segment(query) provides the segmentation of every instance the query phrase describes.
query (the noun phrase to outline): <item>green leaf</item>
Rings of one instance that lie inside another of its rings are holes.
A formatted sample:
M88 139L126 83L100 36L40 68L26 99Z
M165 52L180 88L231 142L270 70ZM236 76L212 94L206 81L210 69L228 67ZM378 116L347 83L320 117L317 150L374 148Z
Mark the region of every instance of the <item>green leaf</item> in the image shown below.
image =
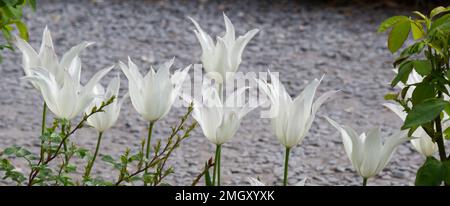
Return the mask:
M20 37L25 40L27 41L29 40L29 36L27 27L23 22L19 21L15 23L17 24L16 25L19 32Z
M401 20L408 20L408 17L404 16L395 16L388 18L388 19L381 23L378 29L378 32L384 32L388 29L390 28L395 24Z
M450 17L450 14L446 14L441 17L437 19L432 22L430 30L432 30L437 27L449 21Z
M115 160L109 155L106 155L102 157L101 160L107 162L107 163L116 164Z
M423 20L428 21L428 19L425 15L418 11L417 11L412 12L423 19Z
M415 22L411 22L411 31L413 35L414 40L416 40L422 38L424 33L422 24L418 23L420 22L413 21Z
M36 0L28 0L28 3L34 12L36 9Z
M4 149L3 153L6 155L11 155L16 153L17 149L17 147L9 147L5 149Z
M412 94L412 98L411 98L413 105L417 105L427 99L431 98L435 96L435 89L433 85L431 84L426 83L422 83L422 84L417 85Z
M411 72L413 68L413 62L411 61L407 61L409 62L405 62L400 65L399 70L396 77L395 77L391 83L391 87L395 87L400 81L404 83L406 83L408 79L409 75Z
M430 17L432 18L440 13L447 11L448 11L448 9L444 7L440 6L435 8L430 12Z
M394 53L400 49L404 43L408 36L411 28L411 25L409 20L399 20L393 27L389 35L388 40L388 47L391 52Z
M431 73L432 68L431 67L431 61L429 60L417 60L415 61L414 62L414 67L416 72L423 76L425 76Z
M436 118L449 103L448 102L441 99L429 99L424 101L417 105L413 106L412 110L410 111L406 117L404 124L401 129L406 129L426 123L430 122Z
M450 185L450 160L449 160L442 162L442 170L443 180L446 184Z
M385 95L384 98L386 100L396 100L398 95L399 94L393 93L389 93Z
M206 162L205 165L205 185L208 186L213 186L212 183L212 182L208 168L208 164Z
M427 157L426 161L425 162L419 169L416 176L415 183L416 186L440 186L443 180L443 172L441 168L442 167L442 163L433 157Z
M445 139L450 140L450 127L449 127L445 129L443 133L444 135Z

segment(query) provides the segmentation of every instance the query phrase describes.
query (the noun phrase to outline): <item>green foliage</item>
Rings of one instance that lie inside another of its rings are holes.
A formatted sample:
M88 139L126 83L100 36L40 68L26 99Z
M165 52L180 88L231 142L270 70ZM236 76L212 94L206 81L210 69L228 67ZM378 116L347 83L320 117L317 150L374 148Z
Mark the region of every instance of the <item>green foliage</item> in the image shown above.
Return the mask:
M437 7L431 11L428 16L416 11L413 17L399 16L392 17L383 22L378 29L379 32L385 32L390 29L387 43L389 49L392 53L399 52L399 56L394 61L393 66L397 69L397 73L391 83L392 87L397 86L401 81L404 85L398 95L388 94L385 99L394 101L401 105L407 113L402 129L409 129L408 135L411 135L417 128L422 127L425 131L439 146L439 151L440 161L432 157L428 157L424 165L418 170L416 180L416 185L440 185L444 179L448 178L448 159L445 149L443 138L450 139L450 128L442 128L443 122L444 113L450 114L450 104L448 100L450 95L448 90L450 83L450 68L449 64L450 54L450 7ZM412 35L413 43L402 48L408 37ZM414 70L417 74L413 73Z
M448 102L443 100L437 99L429 99L421 103L416 106L413 107L406 117L405 122L405 123L402 128L402 129L406 129L421 125L432 121L444 110L445 106L449 104Z
M153 155L150 159L145 158L144 152L145 144L145 140L142 141L140 149L136 154L129 154L132 152L128 149L117 160L110 156L103 156L102 160L112 165L114 169L118 171L119 176L114 185L121 185L125 183L141 182L155 186L163 184L167 184L162 182L166 177L174 172L172 167L165 167L168 160L175 149L179 147L182 141L189 137L191 132L196 126L196 122L189 125L187 123L188 118L194 109L192 103L185 115L180 118L180 121L177 126L173 127L171 133L164 144L159 141L153 146ZM133 172L128 168L134 168ZM146 170L150 170L146 174Z
M12 36L11 32L16 28L18 32L20 37L28 41L29 36L28 31L26 24L22 20L24 7L28 6L35 10L36 8L36 0L0 0L0 29L2 33L4 40L5 40L3 45L1 40L0 43L0 50L7 49L13 49L11 42L12 42ZM2 58L0 54L0 63Z
M442 163L438 160L433 157L427 157L426 161L425 162L419 169L416 176L415 185L418 186L438 186L442 184L443 178L443 170Z

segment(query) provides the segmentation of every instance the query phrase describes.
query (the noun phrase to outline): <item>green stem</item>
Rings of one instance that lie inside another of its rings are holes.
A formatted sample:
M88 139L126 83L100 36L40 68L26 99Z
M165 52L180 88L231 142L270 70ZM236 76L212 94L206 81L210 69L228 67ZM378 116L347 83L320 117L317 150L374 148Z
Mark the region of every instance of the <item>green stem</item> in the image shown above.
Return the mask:
M220 155L221 145L216 145L215 158L214 162L213 175L212 186L216 185L216 179L220 179L220 177L221 176L217 174L220 173ZM220 185L220 180L218 180L218 185ZM218 176L219 178L217 178Z
M288 167L289 157L290 149L292 148L286 147L285 157L284 170L284 178L283 185L286 186L287 186L288 180Z
M90 175L90 173L95 161L98 154L99 148L100 146L103 133L104 132L99 132L99 133L95 150L93 157L89 163L88 164L86 168L86 170L84 176L85 179L88 179Z
M367 178L363 178L363 186L367 186Z
M214 162L213 175L213 179L212 184L213 186L216 185L217 168L217 162L219 159L219 152L220 148L219 150L220 145L216 145L216 155L214 157Z
M42 122L41 129L41 133L42 135L45 131L46 125L46 120L47 106L44 100L44 103L42 113Z
M66 138L63 142L63 148L65 160L67 162L69 158L68 157L67 150L68 152L67 145L67 140ZM62 123L61 129L63 138L64 137L66 136L65 126L67 125L63 124Z
M219 151L217 166L218 164L217 169L217 186L220 186L221 184L221 176L220 178L221 170L221 146L220 144L218 149Z
M43 135L45 131L46 127L46 120L47 106L44 100L44 103L42 113L42 120L41 131L41 135ZM44 146L43 146L45 142L44 140L41 140L40 151L40 161L43 161L44 155Z
M150 121L149 123L149 127L147 141L146 154L146 158L148 159L150 155L151 141L152 136L152 132L155 121ZM147 174L147 169L145 169L145 173L143 174ZM144 182L144 185L147 186L147 184L148 183Z

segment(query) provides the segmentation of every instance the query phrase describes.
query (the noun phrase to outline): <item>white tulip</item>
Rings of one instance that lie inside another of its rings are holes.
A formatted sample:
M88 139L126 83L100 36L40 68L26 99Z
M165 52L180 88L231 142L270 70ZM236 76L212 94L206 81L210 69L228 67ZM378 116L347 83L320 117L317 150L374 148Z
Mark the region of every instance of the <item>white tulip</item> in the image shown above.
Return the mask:
M183 96L186 101L193 102L193 117L198 123L207 139L216 145L216 152L215 154L213 179L212 184L216 185L215 181L217 177L217 185L220 186L220 179L221 145L223 144L233 137L238 129L243 118L247 114L257 106L252 106L248 103L244 104L245 92L248 88L240 88L225 98L226 100L220 98L218 91L214 87L213 85L205 85L202 89L202 101L198 101L187 96Z
M130 57L128 60L128 66L122 62L119 62L121 68L128 80L129 92L132 104L137 112L146 120L150 122L154 122L164 117L170 110L172 105L178 96L182 84L190 68L189 64L185 69L176 71L173 75L170 75L170 67L172 66L174 59L167 62L162 65L156 73L152 66L148 73L144 76L141 75L137 66L132 61Z
M438 152L438 147L436 143L432 141L432 138L424 131L422 127L418 127L411 136L418 138L410 140L414 148L420 153L428 157L428 156L432 156L437 150ZM407 113L403 110L402 106L390 103L388 103L383 104L383 105L392 111L404 121L407 115Z
M15 44L23 54L23 68L26 76L32 75L32 68L41 67L49 72L54 75L55 79L58 83L62 85L65 79L64 74L64 70L67 70L74 59L79 59L78 54L87 47L93 44L93 42L83 42L73 47L62 56L61 60L59 60L55 52L52 39L51 34L46 26L43 33L42 41L40 49L38 54L25 40L18 37L15 38ZM33 83L33 85L37 90L37 85Z
M225 101L221 100L217 91L214 87L209 85L204 87L202 90L203 102L194 101L193 110L193 116L201 127L204 134L208 140L217 145L221 145L233 137L240 125L242 119L245 115L257 106L250 106L249 104L239 105L239 102L243 103L243 98L245 98L245 92L247 88L240 88L228 96Z
M383 144L381 138L380 131L378 128L369 130L367 133L357 134L355 130L347 126L342 126L329 118L325 117L341 134L343 141L345 151L353 166L358 174L363 177L365 181L370 178L376 175L383 170L390 160L391 157L397 146L404 142L409 140L406 131L402 131L392 135Z
M233 75L237 71L240 64L243 51L247 44L256 34L260 30L254 29L241 36L236 39L234 26L225 14L223 14L226 28L226 34L222 37L217 37L217 41L215 44L211 37L205 32L202 29L196 21L189 17L197 29L194 31L196 36L201 45L202 51L201 61L208 76L219 82L225 81L227 75Z
M62 69L63 76L62 83L58 82L54 74L47 70L40 67L36 68L32 68L29 76L25 77L38 87L49 109L59 118L70 120L78 115L87 108L95 97L93 89L100 79L108 73L113 67L113 66L104 69L96 73L84 87L80 83L80 78L81 64L79 58L74 58L67 71Z
M96 113L91 116L87 119L87 124L95 128L99 132L103 132L113 126L116 122L119 116L120 111L123 103L126 98L128 98L128 93L121 99L119 101L118 96L120 85L120 75L111 80L107 87L106 92L101 84L97 84L94 88L94 93L96 97L91 104L91 106L87 108L86 113L89 113L91 108L95 106L100 107L102 103L107 101L113 96L115 96L115 100L110 104L105 107L103 112Z
M256 179L252 177L248 177L248 180L251 186L266 186L265 184ZM307 179L305 176L305 178L301 180L301 181L294 185L297 186L305 186L305 184Z
M307 134L315 117L316 112L324 102L338 91L328 91L321 96L313 103L313 99L317 88L321 81L316 79L309 83L300 95L293 100L289 95L282 84L280 82L278 78L269 71L269 73L272 83L268 83L265 81L257 80L260 87L270 99L271 103L272 127L276 136L281 144L288 148L290 148L302 142L302 141Z

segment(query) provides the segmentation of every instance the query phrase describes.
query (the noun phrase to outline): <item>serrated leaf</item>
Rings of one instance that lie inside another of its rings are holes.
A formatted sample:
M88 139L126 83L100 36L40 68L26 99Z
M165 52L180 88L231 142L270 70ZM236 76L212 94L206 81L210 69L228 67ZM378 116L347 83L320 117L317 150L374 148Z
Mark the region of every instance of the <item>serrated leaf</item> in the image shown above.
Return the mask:
M389 35L388 40L388 47L391 52L394 53L400 49L404 43L408 36L411 28L411 25L409 20L399 20L393 27Z

